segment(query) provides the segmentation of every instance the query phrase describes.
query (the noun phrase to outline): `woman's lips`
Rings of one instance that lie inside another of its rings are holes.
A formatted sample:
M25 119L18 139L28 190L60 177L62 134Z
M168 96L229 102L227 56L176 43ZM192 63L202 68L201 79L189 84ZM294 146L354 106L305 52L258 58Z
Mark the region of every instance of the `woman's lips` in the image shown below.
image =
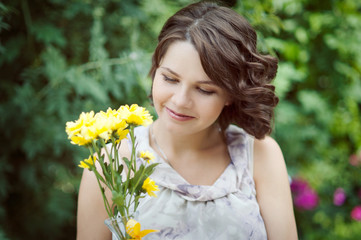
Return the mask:
M166 107L166 109L171 118L172 118L179 121L185 121L193 119L195 117L190 116L177 113Z

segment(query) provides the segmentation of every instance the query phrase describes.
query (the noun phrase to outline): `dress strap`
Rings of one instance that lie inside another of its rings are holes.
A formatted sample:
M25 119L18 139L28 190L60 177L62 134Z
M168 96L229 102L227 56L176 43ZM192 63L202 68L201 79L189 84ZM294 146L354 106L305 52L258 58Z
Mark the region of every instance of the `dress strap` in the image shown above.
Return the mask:
M248 149L247 153L248 157L248 162L249 172L252 178L253 178L254 160L254 137L250 135L247 136L248 140L248 145L247 143L248 148L246 149Z

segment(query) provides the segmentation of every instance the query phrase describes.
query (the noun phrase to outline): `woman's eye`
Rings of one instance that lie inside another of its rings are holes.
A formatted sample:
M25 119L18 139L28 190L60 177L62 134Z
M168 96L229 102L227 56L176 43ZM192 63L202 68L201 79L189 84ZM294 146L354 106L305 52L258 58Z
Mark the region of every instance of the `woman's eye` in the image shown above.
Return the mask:
M172 83L176 83L177 81L178 80L169 77L163 74L163 77L165 81Z
M203 94L207 95L211 95L215 93L214 91L205 90L201 88L198 88L199 92L201 92Z

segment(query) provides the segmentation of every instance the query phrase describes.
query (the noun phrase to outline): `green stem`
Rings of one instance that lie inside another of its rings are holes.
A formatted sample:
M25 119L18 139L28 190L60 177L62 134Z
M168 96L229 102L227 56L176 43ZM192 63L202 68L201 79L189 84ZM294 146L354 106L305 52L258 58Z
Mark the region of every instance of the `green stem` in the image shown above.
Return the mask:
M110 187L109 185L104 178L100 175L95 166L94 166L92 170L93 170L95 175L96 175L97 179L100 179L109 189ZM90 152L91 156L94 156L95 152L94 154L93 148L92 148L89 146L88 148ZM99 154L97 151L98 158L99 160ZM105 170L102 167L103 171ZM99 161L97 162L102 162L100 161Z
M130 127L130 134L132 145L131 159L131 163L132 167L134 167L133 171L135 172L137 168L136 167L136 153L135 142L136 138L135 140L134 130L134 126L132 124Z
M131 192L130 196L134 196L133 195L135 191L135 190L139 184L141 180L146 168L144 167L140 176L142 177L139 177L137 182L133 188ZM134 211L135 213L138 203L137 205L137 200L139 199L135 199L134 202ZM129 200L129 207L131 204L131 197Z
M134 126L132 125L130 125L129 133L131 140L132 146L131 157L127 175L126 189L125 187L126 192L130 192L132 193L128 195L129 197L128 203L126 204L125 209L126 207L127 216L129 216L129 211L130 205L132 201L134 190L134 185L132 191L128 191L128 188L130 177L131 172L133 171L134 175L136 171L136 157L135 159L136 154L135 141L134 130ZM124 200L127 202L127 199Z
M103 189L100 182L98 178L97 177L97 181L102 194L104 205L106 209L107 213L109 217L109 218L113 217L112 211L110 207L110 205L105 194L105 189Z
M127 176L127 180L125 186L125 192L127 192L129 185L130 176L132 169L132 165L134 164L132 164L134 160L133 159L133 154L135 150L133 149L135 149L134 132L134 128L131 124L130 127L129 132L130 138L131 136L132 150L131 157L129 166L127 166L128 168ZM127 211L128 213L128 210Z
M94 165L93 170L93 171L96 176L96 180L97 178L98 185L101 191L105 208L109 217L112 217L113 215L111 210L110 205L105 194L105 189L103 189L102 184L101 186L100 179L109 189L109 187L106 182L101 175L100 175L95 166ZM92 149L89 145L89 150L91 154L92 157L94 154L93 147ZM99 149L95 146L94 141L92 141L93 145L96 151L97 150ZM98 157L100 157L100 155L99 151L97 151ZM97 161L100 162L102 161Z
M111 136L112 145L111 152L112 153L113 153L115 160L115 168L117 172L120 166L119 153L118 155L117 145L115 140L113 136Z
M102 145L105 150L106 153L109 160L109 164L111 169L111 178L112 182L111 180L112 189L115 189L116 184L115 181L115 172L113 164L114 160L115 161L109 153L109 152L103 139L100 139L100 141Z
M102 169L104 177L105 177L106 180L108 175L109 175L105 165L104 162L105 161L101 159L101 151L96 144L96 141L92 141L92 145L97 154L98 158L98 161ZM107 185L111 191L113 189L113 185L112 183L114 182L110 181L111 182L107 184ZM106 146L104 146L104 149L106 149Z

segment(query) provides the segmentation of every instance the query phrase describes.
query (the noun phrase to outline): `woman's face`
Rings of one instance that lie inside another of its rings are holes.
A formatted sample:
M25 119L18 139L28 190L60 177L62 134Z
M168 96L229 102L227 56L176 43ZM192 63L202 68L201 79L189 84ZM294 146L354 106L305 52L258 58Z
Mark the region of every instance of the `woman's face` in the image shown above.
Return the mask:
M195 133L208 129L218 118L223 108L228 102L226 94L223 90L212 82L204 71L198 53L191 43L179 41L170 45L155 74L152 92L154 104L157 113L162 126L171 132L180 134Z

